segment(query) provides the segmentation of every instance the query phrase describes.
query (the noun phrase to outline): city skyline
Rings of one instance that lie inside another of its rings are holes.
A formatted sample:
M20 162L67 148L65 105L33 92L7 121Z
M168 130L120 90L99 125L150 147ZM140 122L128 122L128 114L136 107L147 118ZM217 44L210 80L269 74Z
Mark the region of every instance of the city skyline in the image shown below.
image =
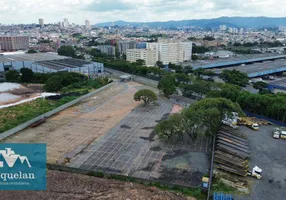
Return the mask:
M183 0L166 0L168 1L158 0L154 1L148 0L142 2L138 0L117 0L113 1L109 0L81 0L73 1L75 0L58 1L52 0L48 2L39 0L33 1L28 0L26 1L15 0L13 1L5 0L0 2L0 24L24 24L37 23L39 18L43 18L46 24L61 21L65 18L69 19L69 22L84 25L86 20L89 20L91 25L98 23L118 20L144 22L177 20L192 19L202 19L215 18L223 16L256 16L279 17L284 17L286 12L286 8L282 6L284 2L283 0L263 0L257 1L239 0L235 1L219 0L203 0L199 1ZM272 9L269 9L270 5Z

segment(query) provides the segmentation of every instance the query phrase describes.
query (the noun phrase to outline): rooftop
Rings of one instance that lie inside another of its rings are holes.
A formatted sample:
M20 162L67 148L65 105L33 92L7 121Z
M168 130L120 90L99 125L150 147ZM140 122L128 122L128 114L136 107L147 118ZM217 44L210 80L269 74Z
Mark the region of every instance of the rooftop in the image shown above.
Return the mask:
M247 73L246 74L250 77L254 77L277 72L284 71L286 70L286 60L284 59L278 59L280 60L271 61L267 61L256 63L251 64L247 64L243 66L237 66L227 67L220 69L212 69L215 73L220 74L223 70L228 69L226 70L231 70L235 69L241 72Z
M63 69L68 67L69 68L75 68L82 67L87 64L91 64L91 62L83 60L76 59L70 58L64 58L66 59L52 60L39 61L35 63L42 66L44 66L57 70Z
M0 63L13 62L33 61L37 61L52 60L63 59L68 58L64 56L60 56L56 54L52 53L36 53L34 54L24 54L6 55L1 55L0 53Z
M279 59L286 58L286 54L281 55L273 54L250 54L248 55L237 55L232 57L226 58L217 59L209 60L203 60L193 61L189 63L183 63L183 65L190 65L194 67L195 68L203 68L208 69L212 68L227 67L233 65L237 65L249 63L266 61L270 60L274 60Z

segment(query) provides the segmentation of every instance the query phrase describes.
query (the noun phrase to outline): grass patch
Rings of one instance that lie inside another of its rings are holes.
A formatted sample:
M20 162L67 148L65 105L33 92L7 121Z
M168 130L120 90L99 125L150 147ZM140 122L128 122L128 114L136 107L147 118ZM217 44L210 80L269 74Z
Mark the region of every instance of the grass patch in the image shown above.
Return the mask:
M236 192L236 189L230 186L228 186L221 181L219 180L214 180L212 186L212 192L220 192L228 194L232 194Z
M36 117L47 112L52 110L56 108L77 98L79 97L70 96L72 97L65 97L61 99L58 101L54 101L48 100L41 98L25 103L19 105L6 108L0 109L0 133L4 132L15 127Z

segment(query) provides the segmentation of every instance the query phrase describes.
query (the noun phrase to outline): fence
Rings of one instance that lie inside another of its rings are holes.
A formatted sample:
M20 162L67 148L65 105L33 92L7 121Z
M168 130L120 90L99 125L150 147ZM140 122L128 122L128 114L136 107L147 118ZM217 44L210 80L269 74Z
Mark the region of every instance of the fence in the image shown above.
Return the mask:
M245 114L250 117L255 117L259 119L263 119L268 121L272 123L277 125L286 127L286 123L276 120L260 115L256 114L246 111L244 111Z
M188 187L167 182L160 180L150 180L134 177L123 175L116 173L110 173L105 171L95 170L89 170L77 168L61 165L51 164L47 163L46 167L50 170L53 170L66 172L79 174L105 178L119 180L134 182L142 184L154 185L163 187L167 187L171 189L173 188L180 189L183 191L187 189L192 187ZM191 188L193 189L198 189L199 187L198 188Z
M209 200L211 196L211 190L212 192L211 188L212 184L213 172L214 161L215 149L216 137L214 134L212 141L212 153L211 158L210 169L209 182L208 189L207 200Z
M2 140L22 130L26 128L32 124L44 118L50 117L51 116L59 112L76 104L80 102L81 101L85 100L97 93L111 86L114 83L111 83L98 89L83 96L76 99L61 106L52 110L37 117L15 127L11 129L0 134L0 140Z

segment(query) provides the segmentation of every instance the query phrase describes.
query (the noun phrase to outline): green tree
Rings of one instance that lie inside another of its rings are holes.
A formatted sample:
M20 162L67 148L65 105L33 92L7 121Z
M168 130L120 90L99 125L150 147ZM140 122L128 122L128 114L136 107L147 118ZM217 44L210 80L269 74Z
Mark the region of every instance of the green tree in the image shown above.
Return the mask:
M212 77L216 75L216 73L210 70L206 70L203 72L203 76L204 75Z
M30 49L30 51L29 49L27 53L29 54L38 53L36 50L32 49Z
M97 57L107 58L108 56L108 55L103 53L98 49L95 48L91 49L92 50L88 53L92 56Z
M183 110L182 114L178 113L169 116L167 120L163 120L156 125L155 130L156 134L158 134L159 138L168 142L188 141L190 139L195 140L200 132L205 132L209 136L216 134L221 124L222 119L224 119L225 115L229 115L233 112L239 112L240 116L244 116L242 111L238 104L234 103L229 100L222 98L208 98L197 102L193 104L187 109Z
M158 85L158 89L162 92L163 92L165 96L168 96L174 93L176 89L176 82L175 78L171 75L166 75L159 81Z
M19 81L20 75L18 71L14 70L11 70L5 73L5 77L6 81L15 82Z
M61 46L57 51L59 55L71 57L74 57L75 55L75 51L73 47L71 46Z
M137 59L135 63L137 64L135 65L144 66L145 64L145 60L141 59Z
M190 59L194 60L198 60L199 57L196 55L192 54L192 58Z
M262 81L257 81L259 82L255 82L253 85L253 88L258 89L260 92L263 88L264 89L268 87L268 84Z
M192 51L193 54L198 53L203 53L208 52L211 50L209 48L202 46L193 46Z
M152 91L148 89L142 89L138 91L134 94L134 100L137 101L141 101L141 99L144 103L144 107L145 106L150 103L153 102L154 102L158 99L157 98L156 94Z
M210 88L211 86L209 82L201 80L198 80L196 81L192 84L191 85L187 85L185 88L184 96L189 97L191 96L188 96L192 94L192 92L199 94L201 98L205 93L205 95L209 93L207 92L210 92Z
M53 76L47 80L46 84L44 86L45 91L50 92L58 92L63 86L62 81L63 83L63 80L61 76L59 75L55 75Z
M220 78L222 78L225 82L245 87L246 85L249 81L249 76L248 78L247 74L241 72L234 69L232 70L223 70L222 74L221 72Z
M201 68L198 68L193 70L193 74L197 76L198 79L200 79L200 77L203 73L204 75L205 69Z
M236 112L240 114L240 117L244 115L239 105L227 99L223 98L207 98L193 104L186 110L182 113L190 120L190 124L194 124L200 129L206 128L206 132L211 135L216 134L225 115L230 115L232 111L233 112Z
M175 77L178 83L188 83L191 79L189 75L182 73L177 73L176 72Z
M21 81L24 82L29 82L33 81L33 76L34 74L32 70L28 68L22 68L20 69L21 77Z
M163 62L159 61L157 61L156 64L157 67L160 68L164 68L164 66Z
M176 141L183 136L184 133L183 132L184 129L183 124L183 116L179 113L175 113L177 114L170 115L167 120L164 120L158 123L155 128L155 131L159 138L166 141L167 142Z
M202 39L204 40L211 41L215 40L215 38L211 36L206 36Z

